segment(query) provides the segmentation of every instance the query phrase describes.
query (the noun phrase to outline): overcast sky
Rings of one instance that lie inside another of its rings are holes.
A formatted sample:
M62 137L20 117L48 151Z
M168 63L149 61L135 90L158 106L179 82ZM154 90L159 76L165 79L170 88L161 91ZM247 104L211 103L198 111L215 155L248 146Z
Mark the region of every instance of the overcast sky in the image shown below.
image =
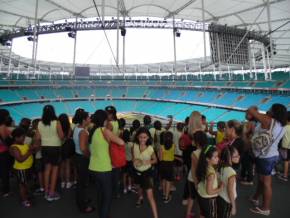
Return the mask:
M166 29L131 29L127 29L125 48L126 48L126 64L140 64L164 62L169 61L173 61L174 57L173 48L173 37L172 30ZM77 34L77 49L76 62L86 64L114 64L114 59L104 35L104 31L79 31ZM74 39L68 37L67 33L57 33L53 34L39 35L39 42L37 60L72 63L73 59L73 55ZM189 59L203 56L203 37L202 32L181 31L181 38L176 37L177 60ZM31 58L32 54L32 42L28 41L26 36L14 39L13 44L13 52L25 57ZM116 57L116 30L107 30L106 32L114 53ZM120 35L120 55L119 62L122 63L122 49L123 37ZM207 37L207 55L209 55L209 51L208 34Z

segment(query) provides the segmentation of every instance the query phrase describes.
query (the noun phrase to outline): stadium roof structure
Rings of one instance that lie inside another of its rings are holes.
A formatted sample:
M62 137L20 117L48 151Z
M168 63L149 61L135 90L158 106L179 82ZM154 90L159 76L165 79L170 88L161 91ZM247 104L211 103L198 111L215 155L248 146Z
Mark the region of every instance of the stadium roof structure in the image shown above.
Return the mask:
M0 35L17 29L26 28L31 25L36 24L36 20L42 23L53 23L58 20L73 18L89 18L98 16L96 8L97 6L100 18L109 17L121 17L132 18L136 17L161 18L165 20L172 20L173 18L180 21L187 20L224 25L259 32L261 35L268 36L271 42L271 51L272 53L271 62L272 67L289 66L290 62L290 0L94 0L20 0L2 0L0 3ZM186 60L177 62L175 71L200 71L200 62L203 62L204 69L211 69L210 58L206 56L204 59ZM157 72L163 69L172 69L173 62L161 63L140 66L136 65L127 66L133 71L139 68L147 68L146 72ZM72 68L71 65L65 65L58 63L51 63L40 61L36 64L43 66L49 66L50 69L54 67L61 66ZM7 58L9 53L7 47L2 46L0 52L1 58ZM24 66L32 61L18 56L16 59ZM114 70L114 67L106 66L94 66L96 71L101 71L103 67ZM261 60L257 62L257 67L264 65ZM239 65L235 69L241 69ZM38 9L36 13L36 4Z

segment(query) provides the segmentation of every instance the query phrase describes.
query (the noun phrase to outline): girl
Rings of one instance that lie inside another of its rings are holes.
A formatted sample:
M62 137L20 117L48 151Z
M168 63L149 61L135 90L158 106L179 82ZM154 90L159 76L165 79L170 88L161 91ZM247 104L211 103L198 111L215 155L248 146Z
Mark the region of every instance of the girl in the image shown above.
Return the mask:
M71 174L70 176L71 170L71 157L73 156L74 152L74 144L72 138L72 131L68 116L65 114L61 114L58 118L62 128L64 134L64 138L62 146L62 160L60 169L61 183L61 187L63 188L67 188L67 189L71 188L73 183L71 183Z
M172 183L174 179L174 156L175 146L173 143L173 136L172 132L168 131L165 131L163 135L163 142L159 150L160 168L160 175L162 183L163 197L163 199L164 203L168 203L171 199L170 191L171 189Z
M218 184L217 174L215 168L213 168L217 166L219 160L218 156L218 152L215 146L209 145L202 149L196 170L196 176L198 183L197 188L198 196L198 200L200 208L201 215L207 218L217 218L217 210L216 199L219 193L223 188L223 183Z
M25 139L25 130L21 128L17 128L12 132L12 136L14 143L10 148L10 152L11 154L15 159L13 167L16 173L17 178L19 185L20 192L20 196L22 203L23 207L31 207L31 203L28 199L28 186L29 178L31 174L30 170L32 166L33 162L33 158L32 153L33 149L29 145L24 143Z
M136 134L135 143L137 143L133 145L133 165L135 169L136 178L135 182L139 185L138 194L138 199L136 203L136 207L140 207L143 202L143 190L146 190L147 197L149 201L152 211L154 218L158 218L157 208L153 193L153 186L152 165L158 162L153 148L151 145L152 140L150 133L146 127L142 127L138 129Z
M90 125L90 118L88 112L83 111L78 113L78 120L74 129L73 136L75 147L75 160L77 172L76 195L76 199L77 205L80 211L84 213L89 213L94 211L93 207L89 206L86 197L86 189L88 177L88 169L90 153L88 143L89 132L85 129Z
M224 149L221 154L221 163L219 171L221 180L224 185L224 189L219 193L219 197L217 199L218 214L218 218L228 218L235 215L236 213L236 205L235 200L237 196L236 185L236 173L234 169L232 168L232 164L237 164L239 161L240 156L236 148L234 147L230 147L225 149Z
M198 182L196 178L196 171L197 165L201 151L202 151L202 149L208 145L208 141L206 133L205 133L202 131L196 131L193 136L193 140L195 144L197 149L192 153L191 158L191 168L189 172L188 178L189 191L189 195L187 207L186 218L192 218L193 216L192 209L193 205L193 201L197 196L196 185L197 187Z
M97 110L92 117L92 122L94 125L90 132L89 138L90 148L90 155L89 168L97 184L98 202L97 200L98 210L98 218L108 218L112 199L112 169L111 160L109 152L109 144L112 142L124 146L124 141L112 133L110 129L106 128L108 121L108 117L106 111L102 110Z
M132 150L133 144L134 143L130 142L130 131L126 129L125 129L123 133L123 139L126 145L126 157L127 163L123 171L123 193L125 194L128 192L126 191L131 191L132 187L132 177L131 179L133 166L132 161Z
M176 180L178 181L180 180L182 176L183 167L182 155L182 151L179 147L179 142L180 138L183 133L184 124L180 122L178 123L177 124L176 129L173 133L173 140L175 147L175 170Z

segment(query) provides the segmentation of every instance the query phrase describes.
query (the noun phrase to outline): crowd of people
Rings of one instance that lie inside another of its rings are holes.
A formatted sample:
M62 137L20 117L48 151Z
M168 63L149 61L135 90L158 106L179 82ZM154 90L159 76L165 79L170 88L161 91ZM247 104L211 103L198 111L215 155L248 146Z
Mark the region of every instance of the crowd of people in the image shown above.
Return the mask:
M248 108L245 115L245 122L241 123L235 120L230 120L226 122L208 123L205 116L194 110L183 122L173 123L173 118L169 116L169 121L163 128L161 122L157 120L152 123L152 119L149 115L145 115L142 123L138 120L134 120L130 126L126 123L126 119L117 119L117 109L112 106L107 106L104 110L100 109L91 114L81 108L77 109L71 121L66 113L57 116L52 105L44 106L41 118L32 121L28 118L23 118L18 126L13 126L13 120L8 111L0 108L0 155L1 193L2 197L8 197L11 192L10 187L10 179L12 174L17 180L22 207L31 207L31 179L36 185L32 193L43 195L48 202L58 201L61 197L57 191L58 183L64 190L75 186L76 198L76 204L81 212L86 213L97 212L99 218L108 218L113 198L132 191L137 194L135 207L141 207L144 201L144 194L148 200L153 218L159 218L158 208L155 200L156 188L162 194L164 205L172 201L172 192L179 181L183 186L183 199L182 204L187 206L184 217L227 218L233 216L238 213L236 202L238 195L236 187L238 182L242 185L256 185L256 191L249 199L253 206L250 210L255 213L267 216L271 214L272 186L272 176L279 161L283 161L283 170L277 172L278 178L287 182L290 156L290 113L283 104L274 104L266 114L260 112L256 106ZM86 193L89 182L97 189L97 205L92 205ZM254 183L254 175L257 175L257 182ZM125 162L120 159L124 154ZM119 152L115 157L113 152Z

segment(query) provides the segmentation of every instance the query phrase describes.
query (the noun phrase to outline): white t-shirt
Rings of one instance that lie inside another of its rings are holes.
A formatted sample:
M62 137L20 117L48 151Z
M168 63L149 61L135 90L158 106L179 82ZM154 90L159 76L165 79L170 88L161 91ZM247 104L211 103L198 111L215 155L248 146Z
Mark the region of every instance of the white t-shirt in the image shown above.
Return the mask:
M273 137L274 141L272 145L269 149L267 153L265 154L259 155L261 154L256 155L257 157L262 158L269 158L277 156L279 156L278 147L279 142L282 138L285 132L285 128L279 122L275 120L274 125L272 132ZM261 131L261 126L260 124L256 127L255 131Z
M194 155L195 155L195 156L197 159L198 162L201 153L201 149L199 147L198 149L193 152L192 152L191 156ZM188 181L193 182L195 182L192 175L192 169L190 169L188 176Z
M173 144L177 145L175 147L175 155L182 156L182 152L179 147L179 140L182 134L183 133L176 130L174 131L173 132Z
M224 188L222 190L219 194L219 196L225 200L226 202L231 203L229 198L228 191L228 181L232 176L236 176L236 174L235 170L231 167L225 167L221 169L220 178L220 179L223 183L224 184ZM236 182L235 180L234 187L234 197L236 200L237 195L236 186Z

